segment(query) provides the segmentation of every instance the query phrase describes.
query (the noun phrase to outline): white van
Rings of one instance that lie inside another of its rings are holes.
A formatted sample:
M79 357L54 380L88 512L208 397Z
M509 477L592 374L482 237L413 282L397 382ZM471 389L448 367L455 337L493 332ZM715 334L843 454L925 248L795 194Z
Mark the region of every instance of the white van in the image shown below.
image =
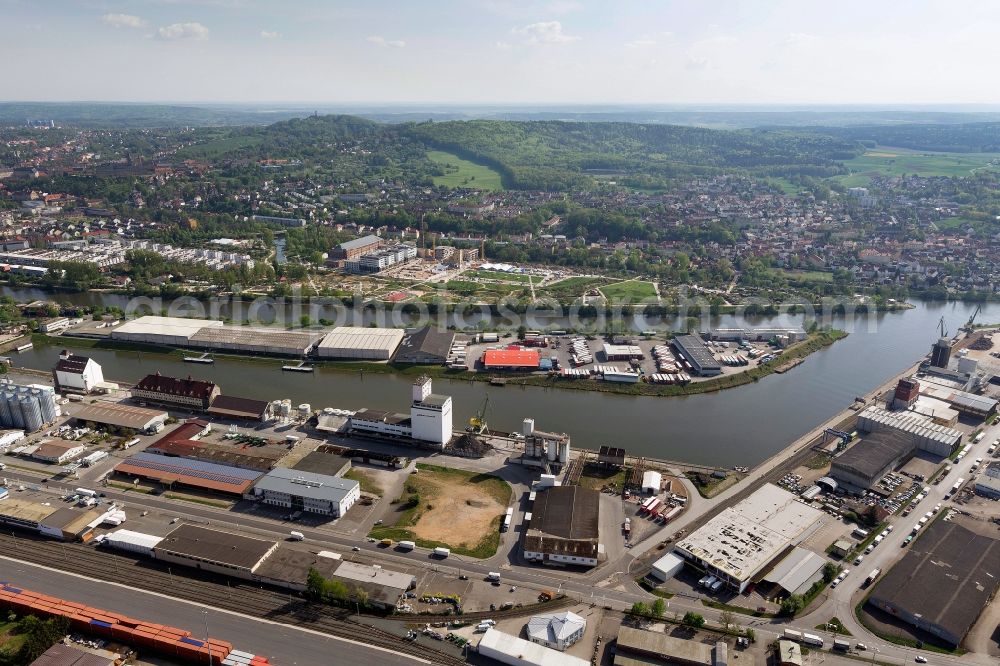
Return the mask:
M490 582L494 582L499 583L501 580L501 574L497 572L489 572L487 575L486 580Z
M301 541L305 538L303 533L296 531L291 531L289 537L290 540L295 541Z
M436 547L433 551L434 555L440 558L447 558L450 554L450 549L442 547Z

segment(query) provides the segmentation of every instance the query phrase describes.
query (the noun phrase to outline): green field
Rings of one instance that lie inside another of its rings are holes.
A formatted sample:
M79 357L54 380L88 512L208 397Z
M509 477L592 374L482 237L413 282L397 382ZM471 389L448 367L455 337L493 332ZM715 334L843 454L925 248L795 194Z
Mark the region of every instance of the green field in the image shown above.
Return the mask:
M528 284L530 276L522 274L479 270L473 270L463 273L462 277L469 278L474 278L523 284ZM533 281L538 282L542 279L537 277Z
M656 298L656 291L653 284L649 282L637 281L627 281L612 284L600 287L600 290L608 300L614 300L616 299L625 301L634 302Z
M925 152L886 147L882 147L867 152L853 159L844 161L844 165L851 171L850 175L835 177L841 184L848 187L869 185L871 176L894 176L908 174L926 176L967 176L977 170L986 168L1000 171L1000 153L953 153Z
M461 158L453 154L442 151L428 151L427 156L431 161L444 167L446 175L433 177L434 185L456 188L460 187L486 189L491 190L504 190L500 174L487 166L477 164Z
M790 280L810 282L832 282L833 278L833 273L822 271L798 270L794 270L776 269L774 272Z

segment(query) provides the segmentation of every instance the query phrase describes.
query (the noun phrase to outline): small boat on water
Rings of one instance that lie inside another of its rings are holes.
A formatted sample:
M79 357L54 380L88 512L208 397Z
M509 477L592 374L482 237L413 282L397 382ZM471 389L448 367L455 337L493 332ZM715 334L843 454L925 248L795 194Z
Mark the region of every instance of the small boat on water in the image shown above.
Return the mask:
M16 346L16 351L19 352L25 351L33 348L33 343L29 342L25 344L17 347Z
M310 373L314 371L314 367L310 365L306 365L305 362L301 362L297 365L284 365L280 368L284 371L302 372L306 372Z
M187 356L183 357L183 362L206 364L214 364L214 358L210 357L207 353L200 356Z

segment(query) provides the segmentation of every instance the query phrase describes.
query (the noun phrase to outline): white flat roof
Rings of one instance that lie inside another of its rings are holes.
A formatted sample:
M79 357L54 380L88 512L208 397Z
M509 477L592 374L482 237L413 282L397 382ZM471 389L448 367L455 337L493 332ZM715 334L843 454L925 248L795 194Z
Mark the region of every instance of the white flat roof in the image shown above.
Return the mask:
M486 631L477 648L487 656L495 659L494 654L503 655L506 664L519 664L525 666L590 666L589 661L563 653L500 631L494 628L490 628Z
M410 574L387 570L368 565L347 561L343 561L334 572L334 577L353 581L373 583L405 592L413 582L414 576Z
M401 329L355 327L336 327L317 344L318 349L374 349L392 351L396 349L406 333Z
M143 335L156 334L166 336L184 337L189 338L201 329L208 327L223 327L223 321L212 320L157 316L149 315L125 323L112 331L112 338L121 335Z
M739 581L746 581L757 573L790 545L794 545L816 526L823 515L821 511L799 501L795 495L772 484L766 484L747 498L723 510L702 527L677 543L677 549L686 552Z
M107 534L106 542L110 545L121 544L128 544L150 549L155 548L163 539L163 537L138 532L125 529L119 529Z

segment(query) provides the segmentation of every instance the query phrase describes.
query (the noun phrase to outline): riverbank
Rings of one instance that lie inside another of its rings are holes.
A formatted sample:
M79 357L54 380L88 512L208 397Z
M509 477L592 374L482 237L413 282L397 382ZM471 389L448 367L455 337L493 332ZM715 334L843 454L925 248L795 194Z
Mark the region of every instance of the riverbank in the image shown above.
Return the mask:
M759 381L770 374L788 371L809 355L826 347L847 336L846 332L838 330L828 330L811 333L805 341L789 346L781 355L778 362L761 365L736 373L681 385L667 385L647 383L624 384L590 379L569 379L557 375L521 374L502 374L506 385L528 386L640 396L671 397L711 393L747 385ZM364 378L364 374L390 374L415 377L423 375L461 381L489 382L496 375L486 372L459 371L439 366L365 362L345 362L310 360L312 366ZM192 354L191 350L154 345L67 336L53 337L36 333L32 338L34 344L111 350L163 355L181 359ZM287 364L289 359L260 356L250 356L212 352L213 357L237 360L241 362L275 366Z

